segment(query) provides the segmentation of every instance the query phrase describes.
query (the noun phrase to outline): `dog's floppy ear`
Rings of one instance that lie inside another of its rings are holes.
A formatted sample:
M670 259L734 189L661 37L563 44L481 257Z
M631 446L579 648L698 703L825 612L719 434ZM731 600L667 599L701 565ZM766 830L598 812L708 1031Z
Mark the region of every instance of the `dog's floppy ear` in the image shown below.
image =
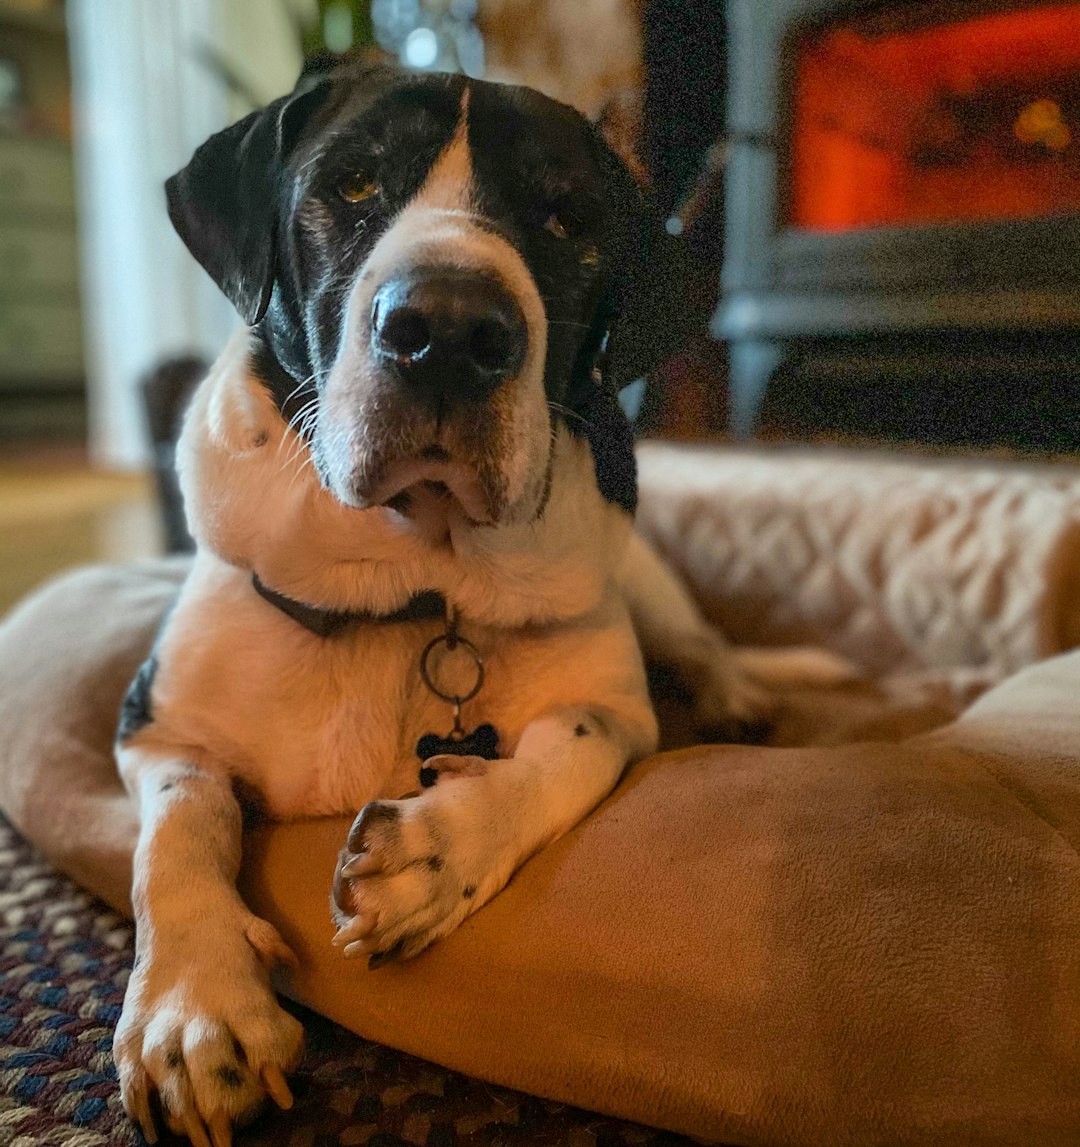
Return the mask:
M325 98L329 81L313 77L303 86L213 136L197 150L188 165L165 182L169 218L186 246L226 295L249 326L260 322L269 304L275 279L276 214L284 160L310 117Z

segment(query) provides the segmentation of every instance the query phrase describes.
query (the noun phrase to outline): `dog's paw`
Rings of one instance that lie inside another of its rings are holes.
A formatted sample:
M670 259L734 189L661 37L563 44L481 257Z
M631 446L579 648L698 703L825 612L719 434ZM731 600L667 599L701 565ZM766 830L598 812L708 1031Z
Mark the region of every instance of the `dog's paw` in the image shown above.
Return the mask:
M258 1112L268 1095L284 1108L293 1102L283 1074L298 1063L304 1042L301 1025L280 1007L269 984L267 967L280 960L290 961L291 953L271 925L250 915L221 926L213 921L195 935L162 935L151 938L149 951L141 953L131 976L114 1041L114 1053L124 1106L151 1144L157 1140L151 1101L156 1092L168 1128L200 1147L229 1147L233 1124L246 1122Z
M768 732L777 716L780 703L776 693L745 671L725 648L706 656L690 658L676 668L690 695L694 725L701 736L718 741L748 742L761 740Z
M482 780L492 762L456 757L444 771L438 768L441 757L430 763L441 776L438 785L411 799L370 802L358 815L350 831L347 848L340 853L333 885L334 918L340 929L333 942L349 957L368 956L372 970L392 961L409 959L458 926L468 915L492 896L508 878L513 864L500 863L497 833L483 811Z
M727 646L720 642L706 639L698 645L688 644L685 661L677 668L692 697L694 719L699 732L721 740L762 741L779 717L785 701L792 690L837 688L859 680L859 670L848 661L826 650L814 647L751 648Z
M696 729L718 741L753 742L762 740L768 733L776 718L781 703L775 694L734 665L705 675L693 696L693 718Z

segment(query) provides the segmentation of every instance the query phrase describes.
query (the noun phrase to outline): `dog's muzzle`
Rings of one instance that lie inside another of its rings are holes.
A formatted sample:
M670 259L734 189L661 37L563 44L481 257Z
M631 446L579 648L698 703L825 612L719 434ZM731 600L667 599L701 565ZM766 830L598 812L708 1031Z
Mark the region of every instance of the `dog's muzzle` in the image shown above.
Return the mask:
M450 267L416 269L385 282L374 295L371 316L371 346L375 360L397 377L403 391L419 401L481 402L522 369L528 345L528 330L521 307L507 288L493 275Z

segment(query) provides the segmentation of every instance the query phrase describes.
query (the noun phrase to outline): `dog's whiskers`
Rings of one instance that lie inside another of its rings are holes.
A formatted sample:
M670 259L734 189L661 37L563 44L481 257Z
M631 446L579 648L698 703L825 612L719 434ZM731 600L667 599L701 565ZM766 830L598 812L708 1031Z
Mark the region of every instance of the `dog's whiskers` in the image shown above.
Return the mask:
M308 445L307 438L317 421L319 396L315 395L301 406L288 421L284 429L278 448L279 453L283 449L290 431L296 436L288 457L281 463L281 469L285 470L293 466Z
M594 422L578 412L572 409L554 401L548 400L547 405L553 412L561 414L567 417L575 419L586 426L592 426Z
M311 398L300 407L286 422L278 445L279 452L284 446L290 430L295 430L297 422L311 404L317 401L319 395L313 394ZM317 384L321 379L322 375L328 373L316 371L299 381L295 387L280 404L279 408L283 413L288 404L306 388L314 382Z
M281 405L284 407L291 401L306 387L317 378L317 372L300 381L296 386L287 396Z
M284 446L290 432L296 437L296 442L293 443L290 457L286 463L291 462L298 449L302 448L305 442L305 436L312 428L311 418L317 415L317 400L313 400L299 411L294 419L291 419L284 429L279 447L279 452Z
M319 399L319 395L314 395L297 410L289 420L288 424L290 428L297 430L301 423L303 423L318 406Z
M311 428L317 415L313 412L309 417L309 421L301 430L296 447L283 468L290 466L294 467L288 488L291 491L296 482L310 464L314 468L314 460L306 439L307 433ZM299 459L300 463L297 467L294 465Z

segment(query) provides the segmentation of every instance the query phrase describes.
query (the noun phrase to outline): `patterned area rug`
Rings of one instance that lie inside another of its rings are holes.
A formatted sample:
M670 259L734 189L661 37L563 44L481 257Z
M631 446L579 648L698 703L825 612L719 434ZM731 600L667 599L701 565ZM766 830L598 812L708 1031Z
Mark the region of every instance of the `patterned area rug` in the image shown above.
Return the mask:
M54 871L0 817L0 1146L14 1147L97 1147L105 1144L141 1146L143 1140L124 1115L111 1056L111 1042L133 956L131 925ZM297 1104L289 1113L269 1113L238 1136L238 1147L335 1147L349 1145L436 1147L478 1144L658 1147L691 1141L483 1083L359 1038L309 1012L294 1007L308 1034L308 1054L292 1082Z

